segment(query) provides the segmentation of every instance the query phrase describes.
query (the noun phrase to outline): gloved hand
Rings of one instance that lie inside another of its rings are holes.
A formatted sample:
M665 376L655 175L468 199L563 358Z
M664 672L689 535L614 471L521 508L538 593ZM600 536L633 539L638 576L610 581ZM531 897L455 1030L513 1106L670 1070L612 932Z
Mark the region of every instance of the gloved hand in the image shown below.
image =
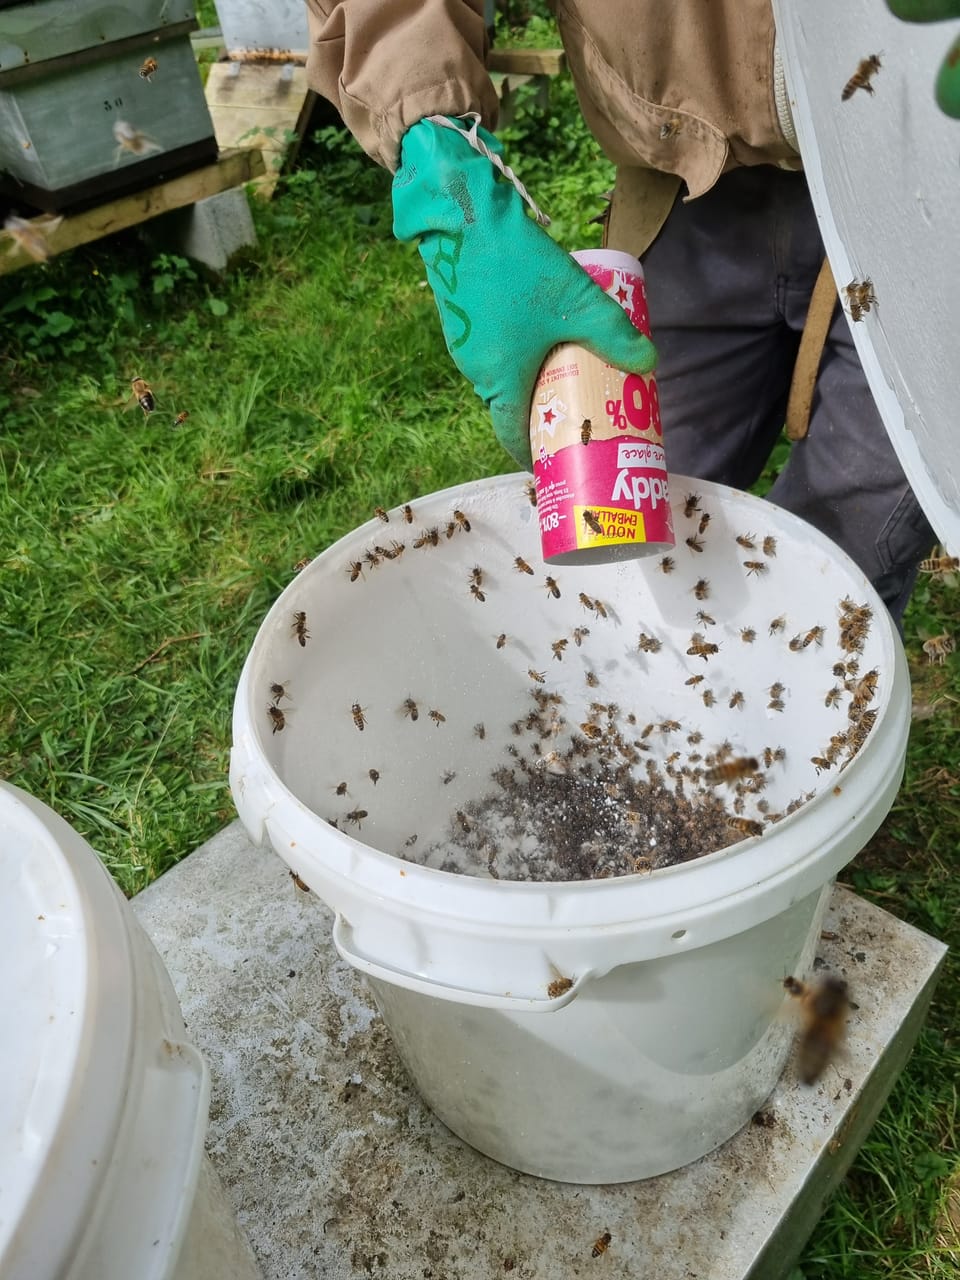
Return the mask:
M537 373L548 351L559 342L576 341L621 370L643 374L653 371L657 357L650 341L635 329L625 314L526 212L524 202L512 184L458 132L423 119L407 131L401 142L401 164L393 183L394 234L401 240L416 239L435 297L448 350L456 364L488 406L497 438L522 467L531 468L528 417ZM502 147L488 131L477 131L490 149L502 155Z
M960 36L954 42L941 66L936 82L935 93L937 102L944 113L954 118L960 118ZM960 0L887 0L888 8L898 17L906 21L927 22L960 17Z

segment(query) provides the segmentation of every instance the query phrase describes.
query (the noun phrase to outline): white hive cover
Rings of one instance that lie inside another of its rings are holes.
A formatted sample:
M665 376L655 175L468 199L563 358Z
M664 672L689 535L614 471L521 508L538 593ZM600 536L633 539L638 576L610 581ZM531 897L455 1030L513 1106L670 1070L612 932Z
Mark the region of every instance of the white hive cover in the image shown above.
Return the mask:
M909 480L939 538L953 555L960 553L960 237L956 220L960 195L960 121L945 117L934 101L934 83L939 66L958 29L957 22L905 23L893 16L881 0L804 0L803 5L773 0L792 108L804 166L834 275L841 292L850 281L872 280L878 304L851 328L872 392ZM841 91L864 58L881 54L881 66L872 79L873 95L860 88L842 102Z

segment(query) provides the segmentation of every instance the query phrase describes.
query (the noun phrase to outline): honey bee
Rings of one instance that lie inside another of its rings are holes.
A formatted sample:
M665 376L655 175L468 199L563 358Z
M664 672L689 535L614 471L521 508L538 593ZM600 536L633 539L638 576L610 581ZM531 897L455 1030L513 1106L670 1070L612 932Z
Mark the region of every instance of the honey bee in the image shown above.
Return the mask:
M594 599L592 602L593 610L596 617L601 617L605 619L608 617L607 610L603 602L598 599Z
M785 630L786 624L786 619L785 615L781 615L769 622L769 634L781 633Z
M475 599L479 602L486 602L486 595L475 582L470 584L470 592L474 599Z
M745 698L742 691L737 690L733 692L729 700L728 705L729 709L742 709L745 703Z
M539 684L543 684L545 681L545 672L538 672L531 668L532 669L528 669L528 675L530 679Z
M502 649L505 645L507 641L507 637L505 633L501 633L496 639L496 647L498 650Z
M573 985L573 980L566 977L559 977L549 983L547 989L548 997L552 999L561 996L571 989Z
M661 733L668 736L671 732L678 731L681 729L681 724L674 720L664 720L659 726Z
M929 665L944 665L947 658L956 648L956 640L948 633L943 633L925 640L922 646Z
M759 761L754 757L738 757L718 764L704 771L704 781L711 786L723 783L731 784L756 772L759 768Z
M448 540L452 538L457 531L457 526L456 522L451 520L447 524L445 530L445 535Z
M62 223L63 217L28 220L10 214L3 223L3 231L11 238L12 244L8 256L15 256L18 248L35 262L42 263L47 262L52 254L48 238Z
M700 495L692 493L685 496L684 511L684 516L691 519L695 511L699 511Z
M691 638L691 644L686 652L688 656L702 657L706 662L710 655L718 653L719 647L717 644L707 643L701 633L695 631Z
M851 711L855 706L858 710L874 699L877 687L879 674L877 669L873 669L861 678L854 688Z
M848 101L858 89L862 89L871 95L875 94L871 79L881 68L881 54L874 54L861 59L855 72L845 84L841 94L841 101Z
M600 726L592 722L588 721L580 724L580 729L589 740L595 741L602 737L603 732Z
M696 617L699 622L704 625L716 625L716 619L702 610L698 610Z
M453 518L459 528L463 531L469 533L472 527L470 521L462 510L456 508L453 513Z
M402 508L402 512L403 518L406 523L412 523L414 519L414 515L412 507L410 504L405 504Z
M829 770L833 765L834 761L831 757L818 756L814 756L809 759L815 765L818 776L822 771Z
M768 567L764 561L744 561L743 563L748 572L748 576L753 575L758 576L768 571Z
M584 418L581 425L580 434L581 445L586 446L589 444L592 434L592 423L590 418Z
M739 546L746 550L756 550L756 545L753 534L745 534L736 536L736 541Z
M680 119L675 117L661 124L659 131L659 137L661 141L665 141L673 137L680 131L681 125Z
M801 650L802 646L802 637L801 633L797 633L790 641L788 647L793 652L797 652Z
M715 705L716 700L715 695L712 690L708 688L701 694L704 705L709 708Z
M803 637L801 643L801 648L807 648L811 643L815 643L819 646L822 646L823 638L825 631L824 627L820 626L815 626L808 631Z
M694 687L701 683L705 678L705 676L701 674L692 676L685 681L685 685Z
M152 57L147 57L140 66L138 74L140 78L148 82L152 82L152 78L158 69L158 62Z
M774 682L769 688L768 692L772 698L780 698L786 687L780 682Z
M163 150L157 142L128 122L123 120L117 120L113 126L112 132L117 144L116 163L124 150L140 156Z
M364 713L364 709L356 701L351 708L351 712L354 723L359 731L363 731L366 723L366 719Z
M383 554L392 559L398 558L403 554L406 544L394 539L391 542L389 551L384 550Z
M637 647L640 652L651 653L656 653L660 651L662 647L662 643L659 639L649 636L645 633L641 631L638 641Z
M358 808L351 811L345 815L345 820L353 824L357 825L358 829L362 827L362 820L368 816L368 811Z
M537 507L537 496L535 482L531 480L525 481L524 490L525 494L531 506Z
M583 639L590 635L589 628L582 627L574 628L573 635L574 641L577 647L581 647Z
M568 640L564 638L552 643L551 647L553 652L554 658L559 661L562 661L563 653L568 644Z
M132 393L146 416L155 411L156 407L155 397L148 383L142 377L136 377L131 380Z
M561 597L561 593L557 583L552 576L547 576L545 579L545 586L548 592L553 598L558 599Z
M594 1243L591 1254L592 1257L599 1257L605 1253L612 1239L611 1233L605 1230L597 1239Z
M695 535L691 535L684 540L689 549L697 553L703 553L704 545L700 538Z
M298 611L294 613L294 620L292 624L291 629L294 633L300 646L305 647L310 635L307 629L307 624L306 613L303 611Z
M703 601L709 597L709 580L701 578L697 581L692 589L693 593L698 601Z
M591 611L594 609L594 603L592 599L583 592L579 592L579 600L581 604L586 610Z
M603 535L603 527L593 511L586 509L583 513L583 521L585 525L590 531L596 535Z
M389 523L389 516L386 510L379 506L374 507L374 514L382 523Z
M401 712L405 717L409 717L412 721L416 721L419 716L419 710L416 702L410 696L402 703Z
M519 571L531 575L535 574L533 569L522 557L518 556L514 560L514 566Z
M871 280L868 278L860 282L853 280L843 289L847 298L850 316L852 321L857 322L861 321L864 315L870 311L872 306L878 302L873 290L874 286Z
M284 729L286 723L283 711L275 704L270 704L267 708L268 714L272 723L272 733L274 734Z
M456 771L449 770L442 773L442 779L443 785L448 785L457 777Z
M762 545L762 550L764 555L770 558L775 558L777 553L777 541L775 537L769 535L764 537Z
M783 712L785 707L784 702L779 698L773 698L767 703L767 708L777 712Z
M479 739L484 741L486 734L484 723L480 722L474 726L474 735Z
M763 825L761 822L741 817L728 817L725 824L744 837L756 837L763 834Z
M842 690L839 685L835 685L826 694L824 700L824 706L828 708L835 707L839 704L840 699L842 695Z
M190 415L189 411L184 410L177 414L172 424L172 428L177 428L185 423L189 419Z
M674 571L675 566L675 562L673 558L669 556L663 556L659 563L659 567L664 574L668 574Z
M280 683L275 682L270 684L270 691L274 698L275 704L278 704L281 699L285 697L289 699L285 685Z
M335 787L335 792L337 796L343 796L347 794L348 789L348 785L346 781L342 781Z
M379 781L380 775L379 771L374 768L368 769L368 775L374 786Z
M793 977L784 978L783 985L788 994L799 1001L804 1020L800 1035L798 1049L798 1072L803 1083L809 1085L815 1084L842 1043L850 1004L847 983L830 974L816 984L805 983Z
M599 680L595 673L591 671L587 671L585 674L585 680L588 687L595 688L599 686Z
M741 628L740 633L741 640L745 643L751 644L755 641L756 635L756 631L752 628Z
M434 722L437 727L446 721L446 718L444 714L437 710L429 710L428 714L430 719Z
M919 570L924 573L940 577L955 573L960 569L960 557L941 555L922 560L919 565Z
M710 513L703 513L699 522L698 529L698 534L703 536L710 522L711 518Z
M419 549L428 545L435 547L439 545L439 539L440 535L438 526L426 530L414 541L413 545L415 549Z

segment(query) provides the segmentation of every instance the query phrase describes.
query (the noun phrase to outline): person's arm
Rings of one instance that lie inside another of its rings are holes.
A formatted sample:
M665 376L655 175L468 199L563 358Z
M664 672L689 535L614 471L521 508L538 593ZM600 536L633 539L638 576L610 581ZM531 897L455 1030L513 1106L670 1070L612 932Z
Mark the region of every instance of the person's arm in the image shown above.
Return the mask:
M310 47L306 73L311 87L334 103L351 133L372 158L394 172L399 166L400 141L410 127L429 115L457 116L478 111L486 128L495 128L499 101L484 63L488 45L481 0L307 0Z

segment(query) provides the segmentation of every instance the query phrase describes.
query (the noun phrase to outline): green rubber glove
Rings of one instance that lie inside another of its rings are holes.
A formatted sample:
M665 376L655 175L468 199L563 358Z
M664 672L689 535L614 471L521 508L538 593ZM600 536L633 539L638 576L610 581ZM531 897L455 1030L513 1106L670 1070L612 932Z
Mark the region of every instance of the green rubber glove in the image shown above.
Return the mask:
M439 311L446 345L454 361L489 408L497 438L519 464L531 468L528 417L537 373L551 347L574 340L625 372L647 374L655 368L656 354L651 342L637 331L624 313L527 213L525 204L513 185L458 132L423 119L407 131L401 142L401 164L393 183L394 234L402 241L416 240ZM502 156L501 144L482 128L477 132L491 150Z
M936 81L935 92L936 101L945 114L954 118L960 118L960 38L956 38L942 64ZM960 0L887 0L888 8L898 17L906 21L919 22L928 22L960 17Z

